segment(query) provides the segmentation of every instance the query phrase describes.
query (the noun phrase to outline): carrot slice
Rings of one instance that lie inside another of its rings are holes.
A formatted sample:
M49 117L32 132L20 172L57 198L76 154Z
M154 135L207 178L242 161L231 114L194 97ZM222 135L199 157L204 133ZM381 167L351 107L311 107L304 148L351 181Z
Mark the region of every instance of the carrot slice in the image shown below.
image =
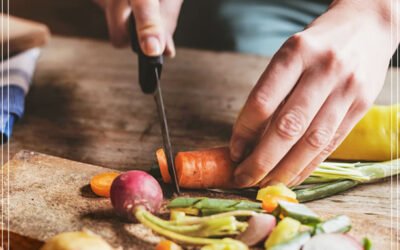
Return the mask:
M90 185L93 192L97 195L103 197L110 197L110 190L112 183L116 177L120 175L119 173L103 173L93 177L90 181Z
M155 250L181 250L182 248L178 245L172 241L168 240L164 240L160 242L159 242L156 247Z
M175 164L179 186L187 188L209 188L213 187L224 188L229 188L234 187L233 177L233 173L235 166L230 158L229 149L225 147L211 149L185 152L179 152L175 159ZM160 169L164 182L169 183L172 181L168 171L165 155L162 149L159 149L156 153Z
M168 170L168 166L164 150L162 149L160 149L156 151L156 155L158 162L161 174L164 182L167 183L171 183L171 177Z
M290 202L297 203L299 202L295 199L290 197L277 195L272 195L268 194L264 196L262 203L262 207L265 211L270 212L274 211L276 207L278 207L279 204L278 203L279 200L284 200Z

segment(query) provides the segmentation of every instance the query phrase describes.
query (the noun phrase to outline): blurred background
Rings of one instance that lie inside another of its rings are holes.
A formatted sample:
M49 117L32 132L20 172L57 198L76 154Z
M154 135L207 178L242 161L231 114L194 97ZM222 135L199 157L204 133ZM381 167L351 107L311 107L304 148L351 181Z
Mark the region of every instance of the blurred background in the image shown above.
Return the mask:
M175 37L176 44L180 46L216 50L227 50L271 56L290 35L301 30L316 17L325 11L328 5L329 1L320 0L316 1L312 0L200 0L184 0ZM49 26L52 34L86 37L100 39L108 39L108 33L105 18L101 9L89 0L13 0L10 4L10 14L17 16L41 22Z
M300 31L309 23L326 10L331 0L184 0L175 36L176 45L185 47L216 50L235 51L261 55L272 56L285 40L294 33ZM10 4L10 14L45 23L53 34L101 39L108 39L108 33L104 15L101 9L90 0L13 0ZM392 61L397 66L397 58Z

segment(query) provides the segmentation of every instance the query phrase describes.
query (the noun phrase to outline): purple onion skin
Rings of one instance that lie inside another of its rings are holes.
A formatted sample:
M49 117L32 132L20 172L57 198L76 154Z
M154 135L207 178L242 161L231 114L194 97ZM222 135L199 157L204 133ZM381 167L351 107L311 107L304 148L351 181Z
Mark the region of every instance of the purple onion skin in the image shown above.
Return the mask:
M118 215L133 221L135 221L134 215L132 210L138 206L144 206L150 213L156 213L161 207L163 200L163 194L160 186L156 179L144 171L133 170L124 173L120 175L113 181L110 192L111 201L115 211Z

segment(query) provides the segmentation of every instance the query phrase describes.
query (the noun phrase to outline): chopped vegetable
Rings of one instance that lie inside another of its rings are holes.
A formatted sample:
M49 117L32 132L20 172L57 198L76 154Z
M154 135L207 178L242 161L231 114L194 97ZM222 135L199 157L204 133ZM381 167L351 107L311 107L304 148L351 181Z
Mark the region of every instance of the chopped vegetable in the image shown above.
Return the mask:
M283 184L281 182L280 184L269 186L259 189L256 199L260 201L263 201L265 196L268 195L275 195L288 197L294 199L296 199L296 193L294 192Z
M103 173L93 177L90 181L90 185L93 192L97 195L103 197L110 197L110 190L112 183L117 176L121 174L118 173Z
M117 177L112 184L110 194L111 192L111 201L115 211L119 215L131 220L134 220L134 208L140 206L145 208L152 213L157 212L161 207L163 199L163 194L159 183L150 175L143 171L133 170L134 171L129 171L122 174Z
M266 211L271 213L272 212L279 206L278 201L282 200L294 203L298 203L298 201L296 199L289 197L277 195L273 195L267 194L268 195L264 195L264 198L262 204L262 208Z
M185 218L186 216L185 212L181 211L173 210L171 210L170 215L170 220L174 220L177 221Z
M76 249L83 250L113 250L113 248L104 240L101 237L94 234L89 231L83 232L67 232L59 234L48 240L41 248L41 250L78 250Z
M362 242L362 244L364 248L364 250L373 250L372 243L369 238L364 238Z
M177 244L172 241L168 240L164 240L160 242L159 242L156 247L155 250L182 250L182 248Z
M210 188L214 187L223 188L227 188L234 187L233 177L234 165L230 158L229 149L225 146L220 148L216 148L203 150L184 152L180 152L176 155L175 162L179 186L187 188ZM169 183L171 180L166 162L165 154L160 150L156 153L161 173L165 182Z
M339 180L339 181L323 184L308 188L296 190L297 197L299 202L305 202L319 199L323 198L342 192L351 188L358 185L359 183L358 181L348 180Z
M265 240L272 231L276 225L276 221L275 217L269 214L265 214L255 213L248 221L248 226L246 230L237 237L237 239L243 242L249 246L254 246L261 242Z
M267 250L300 250L303 245L311 238L311 234L310 231L303 231L305 232L300 232L290 239L289 240L274 246L267 248Z
M245 230L247 223L233 220L232 216L237 216L230 214L223 214L207 217L200 217L188 218L187 220L171 221L166 221L159 218L150 213L142 206L136 206L133 212L138 221L145 225L157 233L164 236L177 241L189 244L202 245L226 243L226 239L219 239L194 236L195 235L206 235L206 236L230 234L235 230L237 234ZM236 214L249 216L253 213L249 211L234 211Z
M398 157L396 148L398 147L399 143L400 104L394 104L390 106L373 105L367 113L358 123L337 149L328 157L332 159L351 160L378 161L388 160Z
M243 243L239 241L228 238L226 238L222 240L224 242L215 243L202 247L201 250L248 250L248 247Z
M265 243L265 248L269 249L269 248L287 241L296 235L300 228L301 224L300 222L296 220L289 217L285 217L284 219L279 222L268 238Z
M351 230L351 223L349 217L345 215L339 215L323 222L317 224L314 229L314 234L329 233L345 233Z
M356 240L350 236L346 234L336 233L329 233L325 234L320 234L313 237L303 246L302 250L357 250L363 250L362 245Z
M281 214L286 217L290 217L299 221L303 224L308 225L312 225L321 222L321 220L317 214L316 214L306 206L302 204L298 204L281 200L282 201L278 201L279 205L280 213Z
M173 208L169 210L172 212L171 213L174 211L178 211L186 213L184 214L195 215L195 216L199 215L199 209L195 208Z
M201 215L208 215L237 210L249 210L259 212L263 212L261 203L245 200L216 199L201 197L194 198L188 197L178 197L169 202L167 206L168 209L184 208L187 209L198 209L201 213Z

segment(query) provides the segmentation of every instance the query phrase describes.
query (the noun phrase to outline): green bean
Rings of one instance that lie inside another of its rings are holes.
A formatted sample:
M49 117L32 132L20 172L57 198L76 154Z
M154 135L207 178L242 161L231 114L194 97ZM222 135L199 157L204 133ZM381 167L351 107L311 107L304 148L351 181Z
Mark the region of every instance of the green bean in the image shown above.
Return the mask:
M297 190L295 191L297 198L298 202L305 202L323 198L342 192L360 184L360 182L352 180L341 180L334 182L320 185L308 188Z

